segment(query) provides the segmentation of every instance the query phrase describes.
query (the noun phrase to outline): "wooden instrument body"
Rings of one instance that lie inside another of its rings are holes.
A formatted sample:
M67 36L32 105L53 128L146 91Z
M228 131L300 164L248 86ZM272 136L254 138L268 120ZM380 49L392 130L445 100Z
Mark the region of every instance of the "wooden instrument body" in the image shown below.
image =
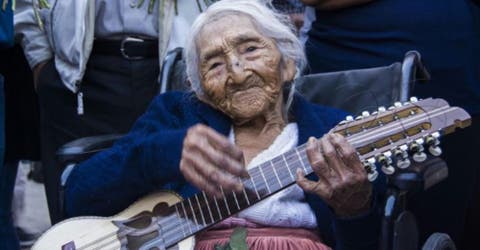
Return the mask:
M72 218L61 222L53 226L41 236L33 246L31 250L59 250L64 249L68 250L83 249L87 250L114 249L127 249L125 240L120 240L118 237L119 226L114 223L116 221L126 221L144 211L153 212L156 206L163 204L170 206L183 200L178 194L168 191L163 191L151 194L139 200L117 215L109 217L90 217L88 216ZM167 249L173 249L188 250L193 249L194 243L194 237L190 237ZM69 241L74 243L69 245ZM101 237L107 235L110 237Z

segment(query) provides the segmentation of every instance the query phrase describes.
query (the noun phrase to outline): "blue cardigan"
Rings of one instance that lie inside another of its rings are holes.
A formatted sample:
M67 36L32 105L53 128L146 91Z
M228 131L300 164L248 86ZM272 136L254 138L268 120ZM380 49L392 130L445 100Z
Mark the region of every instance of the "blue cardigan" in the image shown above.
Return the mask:
M199 123L205 124L226 135L230 132L231 120L223 114L200 101L192 94L172 92L156 97L147 111L136 123L130 133L120 140L110 149L100 153L76 167L69 177L66 188L65 207L68 216L91 215L112 215L124 209L136 200L153 191L167 188L175 191L187 198L199 191L185 181L179 169L183 140L189 127ZM376 249L380 224L380 211L376 201L382 200L375 197L371 212L358 217L346 219L337 218L328 206L315 195L306 194L306 199L319 219L318 224L322 239L328 244L338 249ZM295 95L291 110L291 114L299 127L299 144L305 143L310 136L321 137L346 116L344 112L308 103L305 99ZM380 181L373 186L377 195L384 182Z

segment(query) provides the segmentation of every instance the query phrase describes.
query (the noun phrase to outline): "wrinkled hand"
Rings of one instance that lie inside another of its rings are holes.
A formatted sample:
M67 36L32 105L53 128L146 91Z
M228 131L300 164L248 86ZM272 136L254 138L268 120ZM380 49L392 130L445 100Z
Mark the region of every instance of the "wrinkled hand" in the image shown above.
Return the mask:
M297 183L304 191L316 194L322 198L334 211L337 215L346 217L358 215L366 211L370 208L372 188L371 184L368 180L367 175L354 149L343 136L332 133L329 133L320 139L310 138L307 145L307 156L314 172L318 176L319 180L315 182L309 180L304 177L304 173L299 169L297 171Z
M222 195L222 188L225 193L232 191L238 192L243 189L243 185L238 177L248 177L248 173L245 167L243 155L242 151L236 146L228 141L228 139L207 126L198 124L189 129L183 143L182 157L180 163L180 169L186 180L201 190L205 191L208 195L218 197Z

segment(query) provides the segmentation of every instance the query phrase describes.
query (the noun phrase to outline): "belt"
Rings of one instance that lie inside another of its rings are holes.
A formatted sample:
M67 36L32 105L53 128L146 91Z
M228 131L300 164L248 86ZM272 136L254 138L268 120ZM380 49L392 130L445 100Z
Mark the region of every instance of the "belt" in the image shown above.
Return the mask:
M121 56L126 59L131 60L137 60L147 58L153 58L158 57L158 40L152 40L142 39L135 37L128 37L122 40L103 40L95 39L92 51L92 54L97 54L117 56Z

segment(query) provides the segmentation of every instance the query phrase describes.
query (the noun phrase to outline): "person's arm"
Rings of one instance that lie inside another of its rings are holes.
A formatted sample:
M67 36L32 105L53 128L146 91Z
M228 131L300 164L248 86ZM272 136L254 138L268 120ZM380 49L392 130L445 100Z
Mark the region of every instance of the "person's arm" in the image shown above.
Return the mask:
M308 5L317 8L315 9L326 10L335 10L350 7L367 3L374 1L375 0L300 0L306 5Z
M96 215L103 216L112 215L119 212L144 195L160 188L167 183L179 183L183 180L179 170L179 163L182 149L182 145L187 129L183 121L178 122L180 110L176 104L180 98L188 98L183 95L179 98L167 98L176 96L170 95L165 98L164 94L154 100L147 111L135 124L131 131L111 148L95 155L91 158L75 167L67 181L65 191L65 211L68 217L84 215Z
M27 60L34 73L34 79L36 80L38 73L46 62L53 57L53 52L46 35L45 31L41 29L38 23L37 16L35 13L32 0L16 0L16 6L14 22L15 22L15 37L20 40Z
M314 138L310 138L307 145L307 154L310 164L316 175L317 179L311 180L304 177L302 171L297 171L297 184L305 191L317 196L326 203L331 211L333 225L332 229L334 235L335 249L376 249L378 242L378 236L380 221L380 215L378 212L378 200L375 194L378 194L378 187L375 192L372 185L368 180L367 175L357 155L355 150L343 136L333 133L329 133L318 140ZM321 221L329 218L317 217L317 220ZM314 204L312 208L316 209Z

